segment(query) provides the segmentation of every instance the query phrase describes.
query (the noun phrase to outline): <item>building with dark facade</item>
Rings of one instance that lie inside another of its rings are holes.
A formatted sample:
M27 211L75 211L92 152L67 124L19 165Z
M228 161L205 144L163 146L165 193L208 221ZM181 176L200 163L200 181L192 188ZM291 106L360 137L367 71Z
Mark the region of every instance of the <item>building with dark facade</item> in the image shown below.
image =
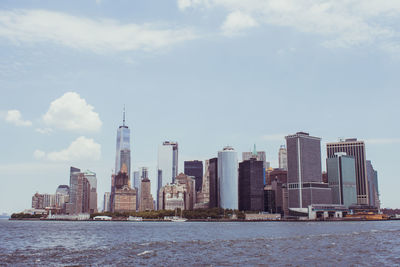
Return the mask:
M331 158L327 158L327 173L329 186L332 191L332 204L341 205L348 207L357 204L356 180L355 163L354 157L345 155L342 151L341 153L336 153L336 157Z
M277 180L281 182L282 183L287 183L287 170L282 169L278 168L279 169L274 169L267 172L266 185L271 185L271 183L273 180Z
M248 211L264 211L264 183L263 179L264 175L264 161L259 161L254 157L239 163L239 210Z
M151 184L150 180L147 176L147 172L145 176L142 171L142 173L141 188L140 203L139 207L139 211L149 211L154 210L154 202L153 197L151 193Z
M201 161L196 160L192 161L184 161L184 173L195 178L195 186L196 192L199 192L200 191L202 187L203 171L203 162Z
M272 214L277 213L276 202L276 191L272 189L272 186L270 185L266 185L263 190L264 204L264 211Z
M355 160L356 179L357 199L357 203L360 205L369 205L369 192L367 172L366 163L366 154L365 145L363 141L359 141L355 138L350 139L346 139L338 142L327 143L327 158L334 158L336 153L341 152L345 152L349 156L353 156Z
M321 157L321 149L320 144L321 138L311 136L307 133L299 132L293 135L286 136L287 148L288 170L287 180L288 194L288 207L290 211L303 213L307 212L308 206L312 204L331 204L331 190L328 185L322 182Z
M209 208L212 208L219 207L219 198L218 177L218 158L213 158L209 160L208 170L209 180Z
M253 157L260 161L263 161L264 170L264 174L263 181L264 179L264 184L266 184L266 178L265 173L268 168L270 168L270 162L267 162L266 159L266 152L264 151L258 151L256 150L256 146L254 143L254 147L252 152L242 152L242 161L248 160Z

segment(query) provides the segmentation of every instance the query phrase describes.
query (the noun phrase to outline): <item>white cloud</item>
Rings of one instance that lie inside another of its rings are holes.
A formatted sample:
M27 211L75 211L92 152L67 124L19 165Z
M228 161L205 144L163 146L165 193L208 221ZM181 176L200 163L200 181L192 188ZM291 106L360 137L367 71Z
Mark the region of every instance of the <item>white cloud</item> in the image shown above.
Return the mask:
M184 10L191 7L204 5L207 7L209 7L211 3L210 2L212 1L204 0L179 0L177 1L178 7L179 9L183 11Z
M153 50L196 38L192 30L184 28L178 29L159 29L156 25L148 24L123 24L115 20L107 19L91 19L69 15L64 13L44 10L15 10L13 11L0 11L0 36L17 43L32 43L45 42L49 41L58 44L77 49L87 49L99 53L111 51Z
M43 151L39 150L35 150L33 155L35 159L43 159L45 157L46 153Z
M5 120L9 123L13 124L17 126L32 126L32 122L28 120L23 120L22 117L21 112L18 110L10 110L6 112L5 116Z
M256 21L250 16L239 11L235 11L235 12L230 13L227 17L221 28L224 34L228 36L236 35L243 31L245 29L257 26L258 25Z
M36 128L35 131L42 134L49 134L53 132L54 131L50 128Z
M59 162L66 162L88 160L99 160L101 155L101 145L97 143L92 139L87 138L83 136L81 136L71 143L69 147L60 151L46 153L40 150L34 150L34 158L39 159L46 159L50 161Z
M102 123L99 117L99 113L94 112L94 107L88 104L85 99L81 98L80 95L74 92L67 92L62 96L51 103L48 111L43 117L44 123L52 127L56 127L61 129L79 132L95 132L100 130Z
M362 45L376 45L380 48L388 51L397 47L392 44L398 43L399 33L398 27L394 27L399 23L400 11L400 1L396 0L366 0L364 1L354 0L247 0L178 0L178 7L183 11L189 8L223 8L229 13L240 11L254 19L258 24L262 24L283 27L289 27L301 32L321 36L323 45L330 47L346 47Z

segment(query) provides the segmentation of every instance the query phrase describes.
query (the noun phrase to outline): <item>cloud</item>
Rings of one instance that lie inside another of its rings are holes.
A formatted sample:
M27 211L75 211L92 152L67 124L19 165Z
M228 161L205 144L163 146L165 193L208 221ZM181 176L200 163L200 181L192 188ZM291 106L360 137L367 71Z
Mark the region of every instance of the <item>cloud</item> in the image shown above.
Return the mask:
M118 21L109 19L92 19L74 16L65 13L43 10L15 10L11 11L0 11L0 36L18 44L21 43L30 43L51 42L76 49L81 49L90 50L98 53L102 53L110 51L126 51L143 50L150 51L185 41L195 39L196 37L192 30L186 28L176 29L159 29L159 25L147 24L132 24L134 23L123 24Z
M256 21L250 16L239 11L235 11L235 12L230 13L227 17L221 28L224 34L224 35L231 36L239 34L239 33L245 29L257 26L258 25Z
M376 145L385 144L400 144L400 138L378 138L374 139L367 139L364 141L368 144Z
M13 124L17 126L32 126L32 122L28 120L23 120L22 117L21 112L18 110L8 110L4 116L6 122Z
M88 104L85 99L81 98L80 95L74 92L67 92L62 96L51 103L49 109L45 115L43 116L43 120L45 124L51 127L55 127L61 129L78 132L96 132L100 130L102 123L99 117L99 113L94 112L94 107Z
M54 131L50 128L36 128L35 131L42 134L49 134L53 132Z
M101 145L97 143L92 139L87 138L83 136L79 137L69 145L69 147L60 151L51 152L47 153L43 151L39 150L35 150L33 155L35 159L44 159L55 162L66 162L88 160L99 160L101 155Z
M46 153L43 151L39 150L35 150L33 155L35 159L43 159L45 157Z
M398 43L399 33L398 27L394 27L399 23L400 11L400 1L396 0L388 0L384 1L378 0L361 1L357 0L326 0L322 1L316 0L234 0L178 0L178 6L180 10L184 11L190 8L213 9L221 8L231 14L236 12L240 12L247 15L255 20L260 25L270 25L280 27L288 27L307 34L316 35L322 38L322 44L328 47L349 47L363 45L376 45L381 49L389 51L391 49L398 48L394 44Z

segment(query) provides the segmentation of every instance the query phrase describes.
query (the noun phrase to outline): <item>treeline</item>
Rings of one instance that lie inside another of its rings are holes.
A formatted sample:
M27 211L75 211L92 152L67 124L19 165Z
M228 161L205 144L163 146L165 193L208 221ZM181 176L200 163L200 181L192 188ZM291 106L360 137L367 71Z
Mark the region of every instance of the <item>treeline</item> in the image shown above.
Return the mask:
M224 209L220 208L213 208L211 209L206 209L186 210L182 211L182 217L189 219L228 219L232 217L234 213L238 219L245 219L245 214L237 210ZM126 218L130 216L138 217L142 217L144 219L164 219L165 216L181 216L181 211L179 208L176 212L173 210L146 211L144 212L127 212L121 213L117 212L115 213L107 212L91 214L91 218L98 216L107 216L115 218Z
M13 213L11 216L12 219L21 219L36 218L40 218L44 215L40 214L33 214L17 213Z

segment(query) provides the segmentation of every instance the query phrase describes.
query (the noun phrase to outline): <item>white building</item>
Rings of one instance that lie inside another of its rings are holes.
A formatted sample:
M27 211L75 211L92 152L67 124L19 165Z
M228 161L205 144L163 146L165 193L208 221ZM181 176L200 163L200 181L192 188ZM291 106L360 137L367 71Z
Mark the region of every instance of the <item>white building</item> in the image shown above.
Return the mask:
M226 209L238 209L238 167L237 152L231 147L225 147L223 150L218 152L218 177L219 199L220 207Z

